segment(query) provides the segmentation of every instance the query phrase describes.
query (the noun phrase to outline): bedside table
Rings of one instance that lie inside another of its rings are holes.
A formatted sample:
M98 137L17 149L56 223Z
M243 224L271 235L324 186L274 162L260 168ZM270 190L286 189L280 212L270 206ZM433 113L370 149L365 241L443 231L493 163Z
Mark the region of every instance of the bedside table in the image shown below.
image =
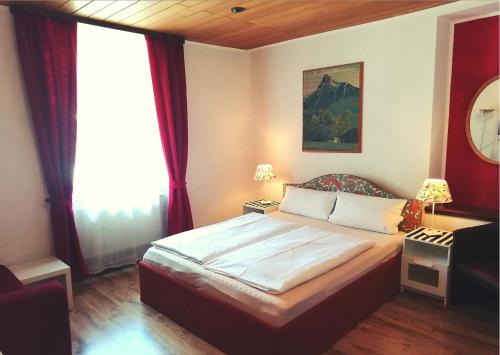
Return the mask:
M255 201L247 202L242 205L243 209L243 214L245 214L253 212L265 214L268 213L278 210L279 204L280 206L280 202L275 201L271 201L271 204L262 204L260 201L262 200L259 200Z
M401 292L406 288L419 292L443 298L445 307L448 302L448 289L452 247L453 243L453 233L448 231L443 231L421 227L407 234L404 239L401 269Z

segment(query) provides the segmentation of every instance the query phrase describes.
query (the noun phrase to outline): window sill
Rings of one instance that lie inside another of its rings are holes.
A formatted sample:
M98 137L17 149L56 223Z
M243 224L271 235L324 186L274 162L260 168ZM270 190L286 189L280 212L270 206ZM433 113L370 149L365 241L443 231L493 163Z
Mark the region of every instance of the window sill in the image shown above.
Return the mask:
M499 211L494 209L482 208L461 205L449 204L444 204L440 205L435 205L435 215L444 215L463 218L473 219L485 221L499 222ZM432 206L425 206L425 213L432 213Z

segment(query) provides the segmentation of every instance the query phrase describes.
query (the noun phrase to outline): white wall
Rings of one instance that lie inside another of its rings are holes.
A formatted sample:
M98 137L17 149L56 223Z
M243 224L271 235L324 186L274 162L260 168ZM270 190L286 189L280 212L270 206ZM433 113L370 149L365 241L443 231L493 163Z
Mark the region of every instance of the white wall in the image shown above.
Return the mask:
M446 35L437 38L437 19L441 16L484 4L472 1L464 1L398 17L269 46L251 51L251 66L253 82L253 116L263 118L258 154L259 160L272 163L278 176L271 190L274 198L281 197L281 182L301 182L328 173L350 173L368 178L395 192L407 197L415 196L424 179L430 175L431 159L441 160L441 150L431 157L431 142L435 146L442 146L442 135L436 134L431 138L432 127L440 120L440 127L444 126L445 116L433 106L435 81L436 48L448 43L449 39ZM302 71L310 69L350 63L364 61L363 114L363 153L320 153L302 152ZM443 101L442 95L436 99Z
M248 52L187 42L185 48L189 126L189 145L187 183L195 226L201 226L239 215L242 211L241 204L255 197L256 184L253 180L256 165L255 138L258 127L258 118L251 115L250 104L250 69Z
M0 5L0 264L13 264L50 255L52 251L52 241L48 210L44 202L46 196L45 188L36 150L22 79L22 75L18 61L12 18L7 7Z

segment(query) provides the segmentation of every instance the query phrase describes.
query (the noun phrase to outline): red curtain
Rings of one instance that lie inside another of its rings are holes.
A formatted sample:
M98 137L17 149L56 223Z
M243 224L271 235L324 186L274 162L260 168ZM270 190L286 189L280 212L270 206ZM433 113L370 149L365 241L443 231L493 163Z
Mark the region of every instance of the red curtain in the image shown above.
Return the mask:
M191 210L185 182L186 175L188 146L187 104L186 95L186 86L183 45L183 39L172 39L161 36L146 35L149 58L158 120L163 150L170 178L167 230L168 235L179 233L193 228Z
M39 154L49 198L53 236L56 256L70 266L74 277L78 278L88 274L87 266L81 252L72 209L73 174L76 146L76 111L77 107L76 64L76 22L63 21L28 13L14 11L15 26L19 56L22 68L26 90L29 101L34 130L36 135Z

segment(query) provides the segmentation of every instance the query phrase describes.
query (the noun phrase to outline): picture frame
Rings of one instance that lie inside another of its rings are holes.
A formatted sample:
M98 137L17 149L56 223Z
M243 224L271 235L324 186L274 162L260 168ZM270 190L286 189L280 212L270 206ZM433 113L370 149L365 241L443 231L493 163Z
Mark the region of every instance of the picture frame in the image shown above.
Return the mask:
M307 70L303 70L303 117L302 152L310 152L355 153L362 153L362 124L363 90L364 61L346 64Z

